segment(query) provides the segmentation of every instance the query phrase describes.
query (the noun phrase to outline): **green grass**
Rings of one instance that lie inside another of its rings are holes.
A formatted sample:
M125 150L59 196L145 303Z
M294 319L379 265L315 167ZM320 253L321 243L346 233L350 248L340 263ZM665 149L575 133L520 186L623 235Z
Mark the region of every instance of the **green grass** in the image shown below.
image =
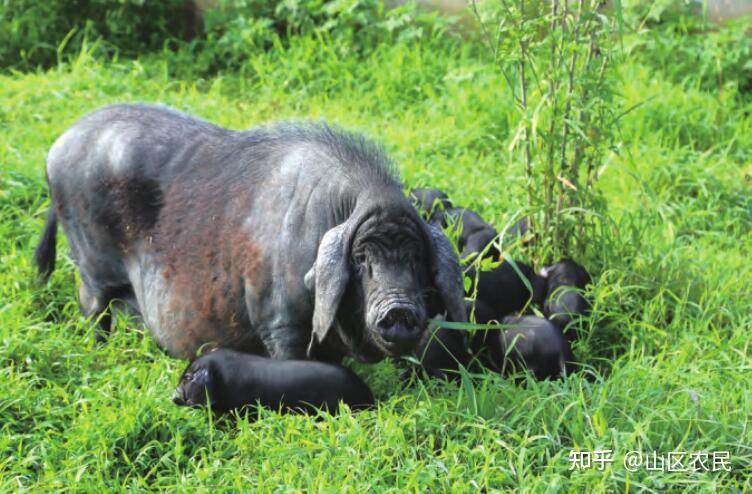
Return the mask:
M364 59L340 54L321 41L292 37L289 49L252 54L244 71L197 79L176 59L146 56L137 61L101 62L84 52L69 63L47 72L0 75L0 492L60 490L90 491L155 489L256 491L365 491L466 492L513 489L521 491L752 490L752 348L752 263L752 99L731 89L712 92L671 78L631 56L619 66L618 102L624 109L642 104L623 118L618 149L606 158L598 186L608 204L582 261L592 271L594 312L574 353L591 371L556 382L515 381L488 373L462 385L428 382L403 389L396 364L355 365L381 402L377 410L320 419L264 413L258 422L213 418L202 412L175 407L168 399L185 364L166 356L146 333L119 318L107 344L93 344L93 323L80 318L74 267L60 238L57 270L47 286L37 286L31 259L48 203L44 178L44 155L57 136L88 111L118 101L162 102L236 130L279 119L324 119L365 133L381 141L395 158L405 184L439 187L501 228L525 207L524 168L506 152L518 116L502 78L471 43L448 39L380 46ZM620 460L627 451L730 451L733 472L667 473L625 470ZM607 468L570 471L570 450L613 449L615 463Z

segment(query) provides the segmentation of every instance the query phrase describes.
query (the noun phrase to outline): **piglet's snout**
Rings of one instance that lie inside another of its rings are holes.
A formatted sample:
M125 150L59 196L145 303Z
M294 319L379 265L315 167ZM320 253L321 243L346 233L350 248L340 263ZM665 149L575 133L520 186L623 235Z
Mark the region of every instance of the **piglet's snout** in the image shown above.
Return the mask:
M388 310L384 316L377 323L377 327L382 338L388 343L393 345L399 349L408 350L417 343L421 335L420 324L413 309L402 307L395 307Z
M173 403L177 405L182 406L186 404L184 398L181 394L180 392L176 391L171 398Z

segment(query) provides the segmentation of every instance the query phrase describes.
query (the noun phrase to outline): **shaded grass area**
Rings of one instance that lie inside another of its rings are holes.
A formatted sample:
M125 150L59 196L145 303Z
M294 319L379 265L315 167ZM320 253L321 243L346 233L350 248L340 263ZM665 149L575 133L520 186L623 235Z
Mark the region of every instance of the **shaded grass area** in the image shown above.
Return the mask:
M752 101L732 89L716 93L680 84L634 58L619 66L620 105L635 109L623 117L619 148L603 162L599 187L605 202L583 262L593 274L593 311L574 353L591 370L559 382L516 381L489 374L475 376L470 387L430 381L403 389L398 364L354 365L381 401L378 410L318 419L265 413L258 422L212 418L201 412L174 407L168 400L185 363L165 356L149 336L121 317L106 345L93 344L93 324L79 316L74 267L60 238L57 270L47 286L36 286L31 258L47 208L43 158L54 139L83 114L110 102L139 101L165 103L235 130L279 119L322 119L363 132L385 143L408 186L438 186L500 228L524 210L524 170L505 151L518 118L503 79L470 44L449 39L381 46L366 57L344 56L321 40L291 38L289 48L255 54L242 72L195 80L182 60L154 58L103 64L84 51L76 60L51 71L0 76L0 398L0 491L16 490L205 489L277 491L282 487L316 490L373 491L581 490L752 489L752 397L752 355L748 336L752 326L752 234ZM626 472L620 460L627 451L730 451L732 472ZM613 449L616 463L604 469L570 470L569 451Z

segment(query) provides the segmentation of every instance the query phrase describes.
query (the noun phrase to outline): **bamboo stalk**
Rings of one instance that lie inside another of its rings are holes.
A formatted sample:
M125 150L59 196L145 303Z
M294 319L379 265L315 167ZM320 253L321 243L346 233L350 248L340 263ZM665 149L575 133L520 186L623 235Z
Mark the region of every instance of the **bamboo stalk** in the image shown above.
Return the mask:
M544 202L545 204L543 232L549 232L551 224L553 194L555 170L554 171L555 164L554 152L556 129L556 122L558 103L558 84L556 84L557 79L554 75L557 73L558 59L556 55L556 49L557 45L556 41L552 39L551 44L551 74L549 82L549 99L552 110L548 136L549 140L549 145L546 170L544 176ZM550 28L552 37L556 32L556 26L558 19L558 15L559 0L553 0L551 10L551 24Z
M526 58L527 54L523 28L523 34L519 42L520 51L519 68L520 104L523 111L524 125L523 131L525 164L527 184L528 200L531 207L534 205L533 173L529 124L527 116L527 102L526 65ZM520 0L520 12L524 14L524 0Z

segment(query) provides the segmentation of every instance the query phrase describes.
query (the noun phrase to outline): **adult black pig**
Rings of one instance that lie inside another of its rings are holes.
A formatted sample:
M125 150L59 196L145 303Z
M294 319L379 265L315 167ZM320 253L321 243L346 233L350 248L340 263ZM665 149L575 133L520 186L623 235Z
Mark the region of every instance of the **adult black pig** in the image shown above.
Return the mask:
M405 197L384 153L364 138L323 125L282 124L241 132L224 129L171 109L144 105L115 105L97 111L81 119L55 142L47 156L47 177L53 204L35 257L42 276L48 276L54 268L56 225L60 220L81 275L80 299L85 315L101 315L113 299L119 299L140 315L160 345L176 357L191 358L203 343L284 359L316 358L336 361L348 354L364 362L404 354L414 348L426 328L426 316L447 309L452 320L465 321L460 269L449 242L437 228L425 224ZM108 330L108 317L101 320Z

